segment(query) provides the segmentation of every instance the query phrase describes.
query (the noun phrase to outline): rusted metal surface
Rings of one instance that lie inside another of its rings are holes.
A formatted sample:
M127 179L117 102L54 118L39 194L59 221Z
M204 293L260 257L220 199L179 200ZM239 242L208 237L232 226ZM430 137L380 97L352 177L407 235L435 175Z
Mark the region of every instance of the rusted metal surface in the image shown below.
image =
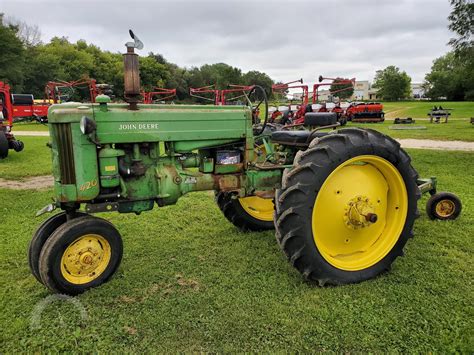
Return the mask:
M138 55L134 53L134 48L128 47L127 49L127 53L123 54L124 64L124 93L125 99L130 105L129 110L137 110L137 104L140 100L140 87L139 66Z

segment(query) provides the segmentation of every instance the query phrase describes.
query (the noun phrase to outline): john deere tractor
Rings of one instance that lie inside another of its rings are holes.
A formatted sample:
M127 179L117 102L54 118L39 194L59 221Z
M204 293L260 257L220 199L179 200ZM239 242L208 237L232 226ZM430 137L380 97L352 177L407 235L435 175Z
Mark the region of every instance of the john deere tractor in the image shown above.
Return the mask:
M407 154L395 140L373 130L345 129L320 132L324 125L337 128L336 115L332 113L308 113L308 118L316 128L303 131L275 131L265 134L268 108L265 91L257 86L247 95L248 106L166 105L139 105L140 95L138 58L133 49L142 47L141 42L130 32L135 41L127 43L127 52L124 56L126 104L112 104L107 96L98 96L96 104L63 104L51 106L48 113L54 178L54 203L45 207L39 214L59 208L63 210L45 221L34 234L29 247L29 264L34 276L52 291L74 295L106 282L116 271L121 261L123 248L120 233L110 222L92 215L97 212L141 213L152 209L156 203L160 207L175 204L182 195L195 191L214 190L217 205L227 219L237 227L246 231L275 230L277 241L290 262L308 281L334 285L358 282L372 278L389 269L413 233L413 225L418 215L417 202L423 192L432 193L428 208L431 218L455 219L461 211L460 200L450 193L436 194L436 179L419 179Z

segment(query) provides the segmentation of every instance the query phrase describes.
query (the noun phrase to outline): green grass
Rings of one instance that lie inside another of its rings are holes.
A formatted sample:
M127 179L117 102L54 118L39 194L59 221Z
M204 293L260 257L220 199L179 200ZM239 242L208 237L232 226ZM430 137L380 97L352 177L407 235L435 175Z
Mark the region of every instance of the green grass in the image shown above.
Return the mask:
M48 127L47 124L43 124L32 122L22 122L20 123L14 123L13 127L13 131L48 131Z
M415 124L407 125L393 125L393 119L386 119L386 120L382 123L355 123L349 122L347 126L352 127L371 128L382 132L396 138L412 138L423 139L446 140L451 140L474 141L474 126L467 120L454 120L450 121L446 124L432 124L427 121L417 120L415 118ZM389 129L390 126L403 127L423 126L427 129L419 130L393 130Z
M383 102L384 107L384 111L386 114L386 118L406 117L419 118L428 118L427 113L435 106L441 106L444 108L452 108L450 119L467 118L474 117L474 101L460 102L451 102L413 101L402 101L400 102Z
M51 158L50 149L45 145L49 141L49 137L17 137L26 144L23 151L18 153L10 150L7 158L0 161L0 178L11 179L22 179L26 177L51 174Z
M464 209L460 219L450 222L431 222L423 213L415 227L415 238L407 244L405 257L396 261L391 272L374 280L355 285L319 288L306 284L286 260L276 244L273 232L241 233L226 220L216 207L211 193L196 193L184 197L175 205L136 215L105 214L122 233L125 247L124 258L118 274L108 283L75 298L87 311L88 318L82 321L75 306L67 302L53 302L43 309L40 329L29 329L34 307L51 294L29 273L26 251L31 234L45 216L35 220L33 213L50 201L51 191L23 191L1 190L0 219L4 228L0 242L0 330L0 341L2 353L67 351L104 352L255 351L412 352L470 352L474 349L472 287L473 273L474 197L472 190L474 171L474 153L410 150L414 165L423 176L438 175L440 189L456 192L463 200ZM41 155L33 149L18 155L25 159ZM24 165L23 174L30 175L36 171L34 165ZM425 196L418 206L424 209ZM37 138L39 148L44 140Z

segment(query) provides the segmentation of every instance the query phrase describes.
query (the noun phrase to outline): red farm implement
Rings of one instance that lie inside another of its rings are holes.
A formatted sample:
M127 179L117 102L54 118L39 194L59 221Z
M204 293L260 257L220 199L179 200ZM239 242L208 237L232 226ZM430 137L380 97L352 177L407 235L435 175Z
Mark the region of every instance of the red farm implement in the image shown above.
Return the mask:
M171 99L176 96L176 89L168 89L156 87L152 91L148 92L142 91L141 95L142 95L144 104L148 104L159 103L164 102Z
M230 84L227 89L218 90L214 85L210 85L197 88L190 88L190 96L198 98L202 100L208 101L212 101L216 105L220 106L223 105L227 105L238 104L238 100L245 98L246 102L248 99L247 93L251 92L255 86L253 85L248 86L246 85L236 85Z
M90 103L95 103L97 95L105 94L113 98L113 86L108 84L97 84L96 79L81 79L74 81L50 81L45 85L44 94L45 99L43 104L46 108L46 113L49 105L58 103L67 102L74 98L75 90L85 90L87 93L88 99ZM42 121L43 122L47 122L46 115Z
M381 103L373 102L367 102L369 103L361 102L355 102L350 104L346 111L346 115L348 120L353 122L368 123L375 123L384 121L384 117L383 106Z
M353 89L355 82L355 78L350 79L332 78L327 78L320 75L318 79L319 82L313 85L313 94L312 103L314 104L318 103L319 99L319 88L323 86L331 86L336 88L330 92L333 96L334 94ZM330 82L322 82L328 80ZM340 86L340 88L336 87Z
M278 108L272 114L270 121L272 123L276 120L280 121L279 123L286 125L291 124L298 124L303 123L304 119L305 113L312 112L312 108L309 104L309 98L308 85L303 84L303 79L298 80L286 83L272 85L272 91L274 94L278 94L286 96L289 95L294 97L298 95L298 100L300 101L297 105L296 112L293 112L292 108L293 104L293 100L289 100L288 109L282 112ZM288 92L291 89L300 89L303 91L297 95Z
M49 101L50 100L55 103L65 102L70 100L76 88L87 88L89 95L89 99L91 103L95 103L95 99L99 94L99 89L95 79L80 79L82 80L72 81L67 82L65 81L60 81L56 82L52 81L48 82L45 87L45 99Z

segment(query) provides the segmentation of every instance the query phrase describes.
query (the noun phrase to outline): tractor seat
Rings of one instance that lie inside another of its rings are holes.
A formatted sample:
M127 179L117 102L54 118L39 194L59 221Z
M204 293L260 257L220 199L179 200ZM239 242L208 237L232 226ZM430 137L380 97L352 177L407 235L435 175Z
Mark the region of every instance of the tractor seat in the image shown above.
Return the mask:
M307 126L324 126L336 124L337 120L337 114L332 112L306 112L304 118L304 125Z
M298 131L294 130L295 131L287 130L278 131L272 132L271 139L272 142L284 145L290 145L305 146L309 144L307 140L311 133L311 131L305 130ZM313 138L322 137L328 134L327 132L313 132Z

